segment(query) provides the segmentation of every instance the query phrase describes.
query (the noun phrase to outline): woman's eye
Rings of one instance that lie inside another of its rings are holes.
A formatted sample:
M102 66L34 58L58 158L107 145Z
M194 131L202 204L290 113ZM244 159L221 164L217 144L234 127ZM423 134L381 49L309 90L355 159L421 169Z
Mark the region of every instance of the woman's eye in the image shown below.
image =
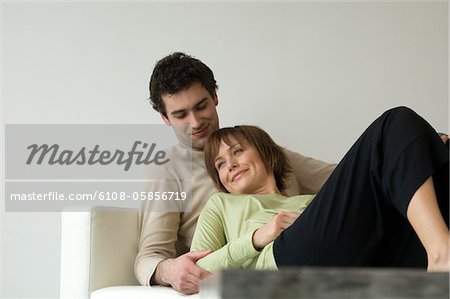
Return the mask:
M233 153L235 154L233 155L236 155L242 152L244 150L240 148L236 149L235 149Z
M216 169L219 170L223 167L224 163L225 162L218 162L220 163L216 164Z

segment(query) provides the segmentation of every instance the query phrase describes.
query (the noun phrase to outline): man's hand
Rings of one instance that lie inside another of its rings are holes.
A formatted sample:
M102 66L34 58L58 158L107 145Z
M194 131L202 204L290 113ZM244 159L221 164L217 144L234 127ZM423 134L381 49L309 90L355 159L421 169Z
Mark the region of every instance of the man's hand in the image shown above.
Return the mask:
M280 212L275 216L266 224L254 232L252 240L254 245L255 249L260 250L268 244L276 239L281 233L283 231L287 228L299 217L300 213L290 212Z
M154 277L155 282L164 285L170 285L179 292L186 294L191 294L198 293L199 291L200 280L211 274L211 273L197 266L195 262L212 252L212 250L206 250L202 251L196 251L190 252L173 259L168 259L161 262L158 265L155 272Z
M440 134L440 137L443 142L446 143L448 142L449 138L447 134Z

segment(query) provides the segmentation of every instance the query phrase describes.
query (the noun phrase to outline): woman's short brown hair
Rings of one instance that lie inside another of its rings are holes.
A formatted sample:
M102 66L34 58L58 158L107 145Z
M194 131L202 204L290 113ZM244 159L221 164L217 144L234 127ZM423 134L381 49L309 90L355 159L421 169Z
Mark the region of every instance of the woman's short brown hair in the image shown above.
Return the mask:
M291 169L286 155L282 148L277 144L273 140L265 131L255 126L242 125L233 127L222 128L212 133L204 147L206 167L209 175L218 189L223 192L228 192L221 182L215 166L215 160L219 152L220 145L222 141L231 146L231 139L234 139L242 145L246 143L255 148L269 173L273 173L275 178L278 189L282 192L286 187L286 179Z

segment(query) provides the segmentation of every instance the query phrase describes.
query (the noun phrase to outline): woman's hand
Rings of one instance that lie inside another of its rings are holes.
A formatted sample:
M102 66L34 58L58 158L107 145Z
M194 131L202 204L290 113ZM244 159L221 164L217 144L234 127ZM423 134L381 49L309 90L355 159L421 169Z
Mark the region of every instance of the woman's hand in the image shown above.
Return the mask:
M252 238L253 244L256 250L260 250L268 244L276 239L281 233L283 231L291 225L298 218L300 214L295 212L281 212L276 215L266 224L260 228L255 231Z

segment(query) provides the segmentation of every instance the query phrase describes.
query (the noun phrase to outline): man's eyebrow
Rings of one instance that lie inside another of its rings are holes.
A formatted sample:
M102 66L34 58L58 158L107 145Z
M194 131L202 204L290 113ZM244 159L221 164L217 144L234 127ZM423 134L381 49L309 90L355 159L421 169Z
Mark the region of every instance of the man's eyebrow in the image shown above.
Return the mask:
M203 104L204 103L210 99L206 97L205 97L197 103L196 102L195 107L197 107Z
M181 110L176 110L171 112L170 114L172 115L181 114L187 111L185 110L187 109L179 109Z

